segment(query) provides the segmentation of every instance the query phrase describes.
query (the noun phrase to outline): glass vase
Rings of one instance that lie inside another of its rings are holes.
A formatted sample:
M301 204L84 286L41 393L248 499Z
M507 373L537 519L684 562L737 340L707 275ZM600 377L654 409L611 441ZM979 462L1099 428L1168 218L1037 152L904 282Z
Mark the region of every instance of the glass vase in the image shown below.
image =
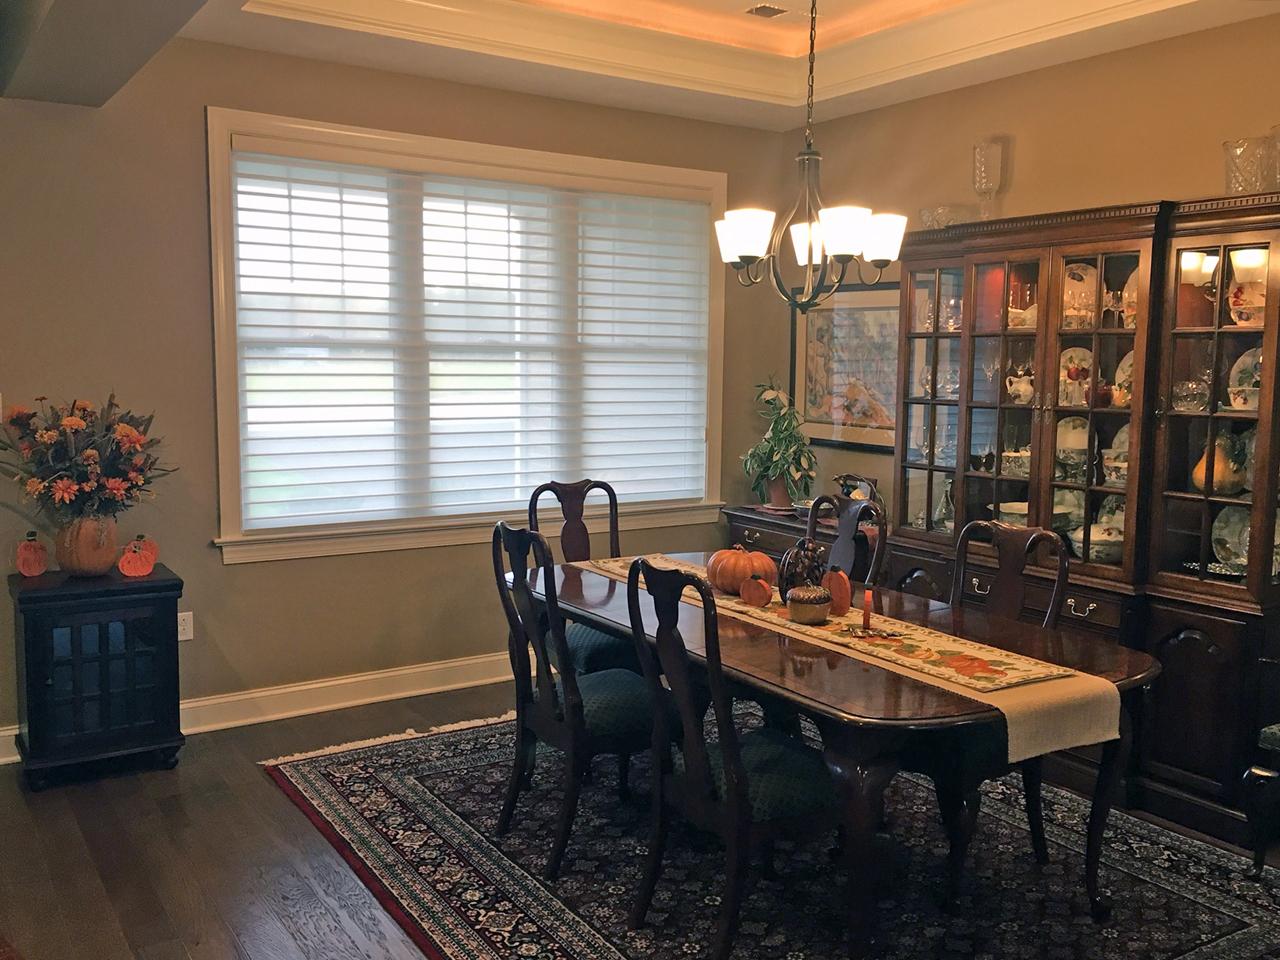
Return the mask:
M1229 194L1238 195L1266 192L1274 187L1276 166L1276 140L1272 137L1248 137L1223 141L1226 175L1226 189Z

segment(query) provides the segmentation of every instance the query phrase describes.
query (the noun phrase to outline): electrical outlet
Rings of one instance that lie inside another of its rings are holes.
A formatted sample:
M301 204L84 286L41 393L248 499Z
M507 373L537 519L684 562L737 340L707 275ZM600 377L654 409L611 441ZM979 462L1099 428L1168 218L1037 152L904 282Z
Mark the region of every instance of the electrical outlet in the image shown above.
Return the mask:
M179 612L177 616L178 630L178 639L180 642L185 641L190 641L194 639L194 614L191 612Z

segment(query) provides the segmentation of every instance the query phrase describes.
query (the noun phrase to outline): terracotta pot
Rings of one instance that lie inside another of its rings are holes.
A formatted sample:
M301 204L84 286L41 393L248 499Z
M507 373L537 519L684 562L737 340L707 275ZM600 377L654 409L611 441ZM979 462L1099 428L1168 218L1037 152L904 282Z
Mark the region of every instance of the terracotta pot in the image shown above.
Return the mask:
M767 490L769 497L769 505L776 507L789 509L792 505L792 500L787 490L785 478L777 477L768 481Z
M58 531L55 541L55 556L61 570L73 576L91 577L104 575L115 566L119 554L116 521L111 518L90 518L77 519Z

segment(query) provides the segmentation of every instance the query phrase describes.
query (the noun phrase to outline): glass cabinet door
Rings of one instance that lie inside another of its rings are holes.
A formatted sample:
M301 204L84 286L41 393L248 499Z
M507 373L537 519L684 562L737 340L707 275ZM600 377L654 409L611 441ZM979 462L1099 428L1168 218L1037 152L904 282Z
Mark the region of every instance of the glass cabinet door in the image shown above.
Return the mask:
M1127 544L1136 534L1135 518L1128 515L1131 485L1136 489L1135 460L1141 432L1140 422L1134 417L1135 393L1141 394L1146 338L1139 336L1139 327L1145 330L1147 248L1092 251L1055 253L1056 288L1045 352L1044 446L1044 497L1040 523L1060 533L1075 561L1098 565L1117 576L1125 562Z
M993 518L1020 525L1028 524L1034 500L1032 482L1036 467L1036 418L1039 396L1037 344L1040 322L1041 261L1037 258L972 262L971 321L968 360L964 374L966 450L962 465L964 470L964 521Z
M961 267L945 267L909 270L903 394L904 422L901 426L903 451L898 503L897 526L950 539L955 528L954 480L959 448L959 401L961 377L961 332L964 296L964 276Z
M1156 481L1158 494L1153 571L1225 587L1248 587L1255 595L1273 590L1280 577L1280 546L1276 545L1275 395L1272 382L1276 341L1277 304L1270 302L1269 290L1273 290L1270 241L1265 237L1251 242L1229 236L1174 241L1169 269L1173 279L1162 346L1166 351L1160 388L1160 452Z

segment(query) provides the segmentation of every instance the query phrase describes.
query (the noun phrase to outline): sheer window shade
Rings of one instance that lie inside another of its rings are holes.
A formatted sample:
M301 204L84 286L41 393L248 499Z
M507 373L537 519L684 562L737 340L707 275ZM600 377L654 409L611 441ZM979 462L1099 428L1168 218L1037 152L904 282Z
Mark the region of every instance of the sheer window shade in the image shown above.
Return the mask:
M602 478L613 484L624 502L703 500L705 492L710 209L704 203L409 173L388 169L237 152L232 155L242 523L247 531L519 510L534 486L547 479Z

